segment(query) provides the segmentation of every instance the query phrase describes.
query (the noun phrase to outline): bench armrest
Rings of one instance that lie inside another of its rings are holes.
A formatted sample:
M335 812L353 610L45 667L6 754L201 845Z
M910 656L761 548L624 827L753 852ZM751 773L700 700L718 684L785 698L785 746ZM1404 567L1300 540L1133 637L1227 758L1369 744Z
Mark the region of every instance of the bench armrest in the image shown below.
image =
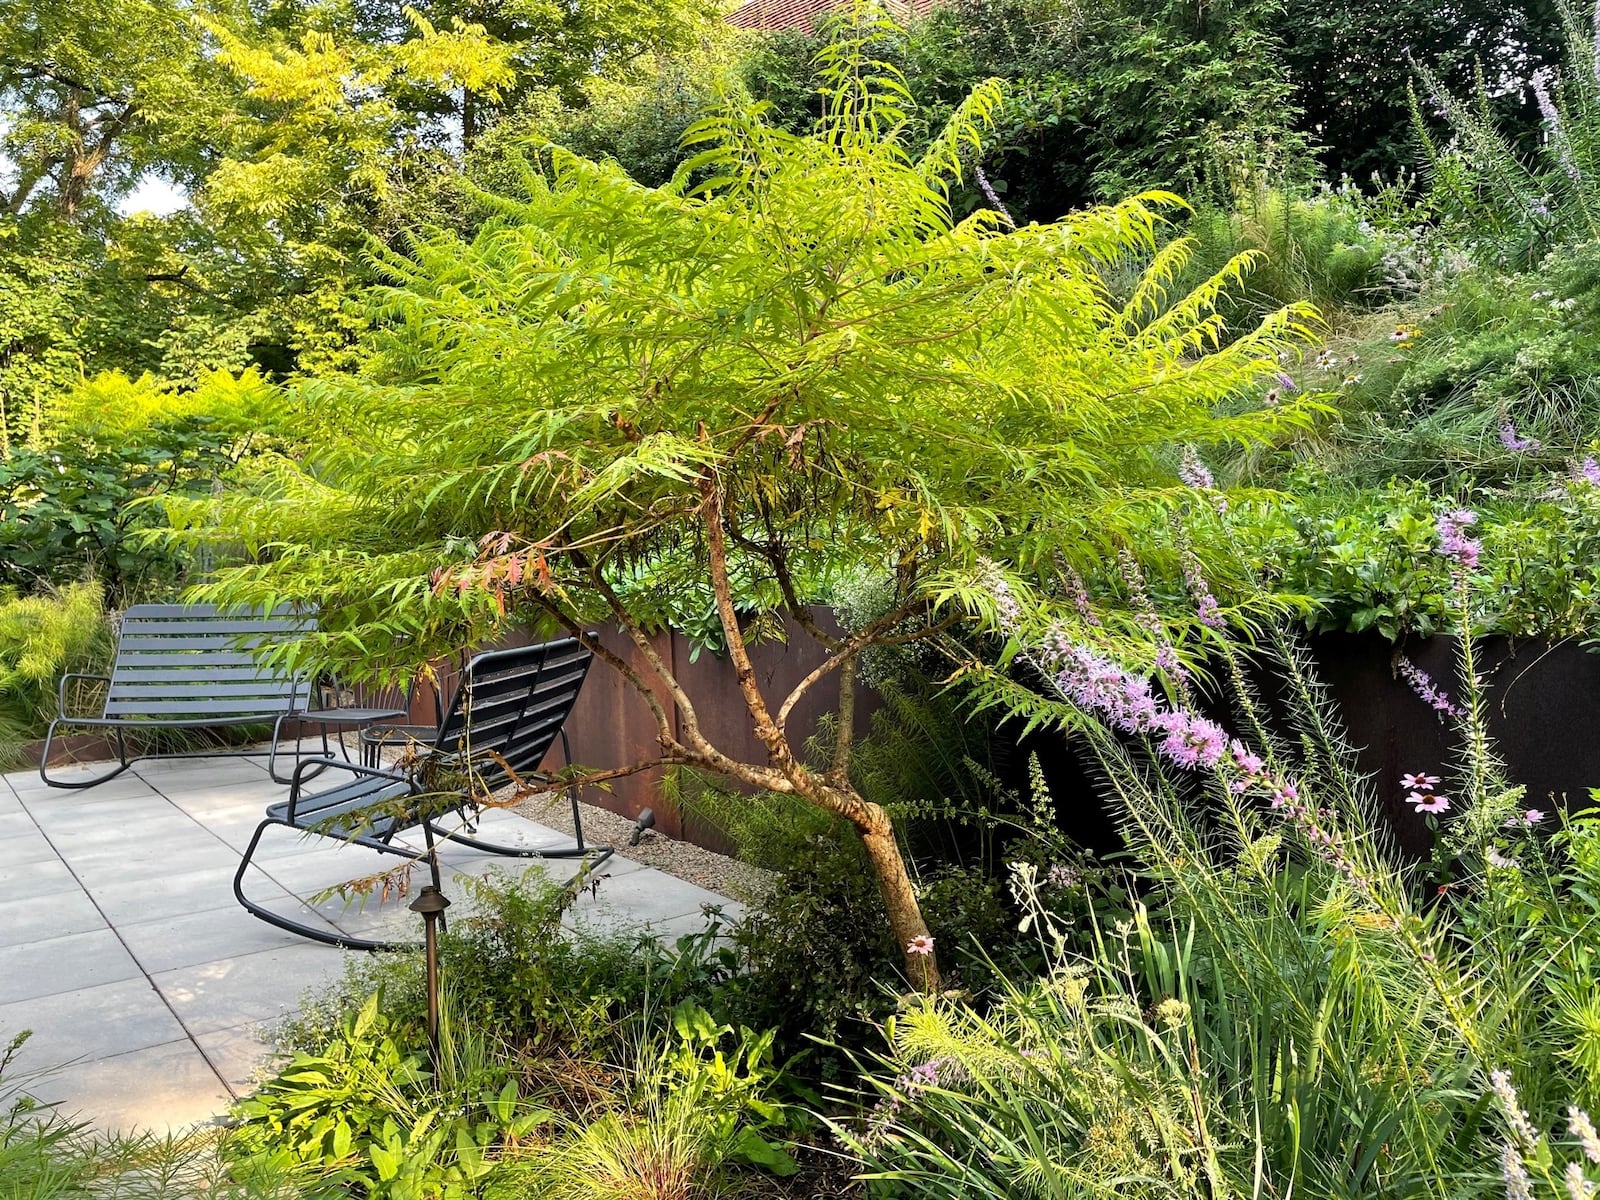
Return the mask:
M358 776L391 780L397 783L409 783L408 777L391 771L370 768L336 759L309 758L301 761L296 767L292 777L289 800L285 816L292 824L296 819L296 810L303 788L304 778L308 771L319 771L330 768L344 770Z
M67 689L69 681L78 680L89 680L108 684L112 681L109 676L87 673L67 673L62 676L58 684L58 704L57 711L58 717L70 719L73 715L83 715L70 712L67 702Z

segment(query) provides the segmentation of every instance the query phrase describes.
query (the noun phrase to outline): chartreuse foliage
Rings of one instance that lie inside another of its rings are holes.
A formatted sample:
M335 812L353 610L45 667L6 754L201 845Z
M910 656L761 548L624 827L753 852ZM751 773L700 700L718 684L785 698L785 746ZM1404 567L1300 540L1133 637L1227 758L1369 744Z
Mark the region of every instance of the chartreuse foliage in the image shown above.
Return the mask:
M180 392L146 375L134 381L113 372L80 384L45 408L36 440L0 456L0 585L28 590L62 585L89 575L104 583L110 605L115 608L179 580L188 564L168 547L151 544L144 534L165 523L162 497L210 493L215 481L251 450L264 411L278 402L278 393L252 371L239 376L218 372L205 375L196 389Z
M64 672L90 672L102 667L110 654L110 628L105 616L103 592L96 583L72 584L59 593L22 597L0 585L0 765L16 761L22 740L42 735L49 720L55 715L57 681Z
M921 156L905 146L909 97L895 72L865 54L872 16L850 12L822 57L828 112L813 134L799 137L766 124L759 109L728 107L690 131L697 153L672 185L645 189L617 169L550 148L550 170L526 169L520 194L491 198L500 215L471 241L441 232L382 262L394 283L375 296L381 320L368 373L307 383L294 418L315 452L258 470L252 486L189 507L188 538L243 541L266 561L222 573L213 594L233 599L297 596L319 603L332 640L323 649L376 663L456 646L467 623L492 625L507 608L534 606L592 619L595 580L669 552L704 561L704 487L720 492L726 532L755 584L819 558L911 573L926 594L970 587L980 548L1028 563L1104 551L1140 507L1170 496L1176 442L1261 444L1310 419L1309 404L1224 413L1217 406L1272 373L1277 354L1305 338L1309 312L1284 308L1220 349L1216 299L1250 267L1238 258L1185 297L1167 294L1189 248L1161 240L1175 197L1154 192L1050 224L1009 231L987 210L953 222L947 192L1002 100L995 84L978 87ZM1115 301L1101 280L1110 265L1149 259L1127 301ZM456 567L448 588L436 587L438 567ZM697 171L712 181L691 191L684 180ZM665 601L641 587L632 605Z

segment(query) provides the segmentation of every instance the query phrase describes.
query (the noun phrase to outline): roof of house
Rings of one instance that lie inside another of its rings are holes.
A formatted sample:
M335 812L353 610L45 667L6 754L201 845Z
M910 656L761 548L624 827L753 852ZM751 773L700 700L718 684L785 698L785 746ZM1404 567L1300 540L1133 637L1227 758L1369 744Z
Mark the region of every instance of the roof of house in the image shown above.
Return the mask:
M843 0L748 0L728 15L728 21L736 27L768 31L793 29L810 30L820 15L839 4ZM891 7L909 9L913 15L924 15L930 8L933 0L891 0Z

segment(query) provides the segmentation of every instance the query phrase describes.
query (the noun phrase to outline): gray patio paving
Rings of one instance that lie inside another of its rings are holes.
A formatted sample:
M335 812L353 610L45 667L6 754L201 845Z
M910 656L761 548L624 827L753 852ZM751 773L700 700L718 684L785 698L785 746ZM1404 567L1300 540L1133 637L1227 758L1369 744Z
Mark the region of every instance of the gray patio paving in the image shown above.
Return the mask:
M0 777L0 1047L23 1028L33 1030L6 1083L26 1076L28 1092L104 1129L175 1131L215 1119L269 1060L271 1024L296 1009L303 993L340 977L349 954L299 938L248 915L231 896L232 873L267 804L285 795L259 760L199 759L143 762L116 779L81 792L49 788L32 772ZM300 898L378 868L372 853L274 829L258 853L247 891L276 911L353 934L415 940L420 924L401 898L354 908L338 898L310 907ZM668 938L705 928L704 905L719 905L728 920L741 916L739 904L618 855L601 868L599 888L584 891L568 919L587 926L651 931ZM462 903L462 876L524 872L530 861L483 855L457 845L441 850L446 895ZM530 846L565 841L563 835L510 813L492 812L483 819L486 837ZM554 860L537 865L555 878L568 878L576 864Z

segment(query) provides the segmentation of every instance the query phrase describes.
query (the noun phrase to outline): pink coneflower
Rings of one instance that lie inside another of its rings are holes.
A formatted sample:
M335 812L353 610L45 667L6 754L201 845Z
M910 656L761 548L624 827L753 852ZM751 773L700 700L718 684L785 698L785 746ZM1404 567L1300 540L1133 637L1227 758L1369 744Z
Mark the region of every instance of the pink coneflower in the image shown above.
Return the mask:
M911 939L907 946L907 953L911 954L928 956L933 953L934 939L927 935L920 935Z
M1519 861L1514 857L1505 855L1495 847L1490 847L1485 856L1485 861L1488 866L1500 869L1506 869L1513 868L1519 865Z
M1401 778L1401 786L1408 790L1423 790L1430 789L1441 782L1441 778L1421 773L1415 774L1404 774Z
M1451 806L1449 798L1443 795L1421 792L1412 792L1407 796L1407 801L1412 804L1417 812L1423 814L1438 814L1449 810Z

